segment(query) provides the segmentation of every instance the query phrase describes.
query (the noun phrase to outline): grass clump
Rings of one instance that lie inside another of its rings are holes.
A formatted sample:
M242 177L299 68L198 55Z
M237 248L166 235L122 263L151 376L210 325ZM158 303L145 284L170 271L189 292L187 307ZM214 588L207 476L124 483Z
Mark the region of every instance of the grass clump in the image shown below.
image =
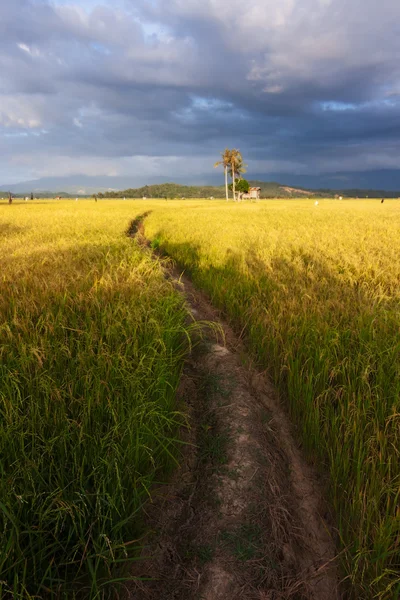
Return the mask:
M244 562L252 560L260 556L261 552L260 541L262 532L258 526L250 523L242 523L235 530L224 531L221 537L223 542L237 559Z
M177 455L177 429L184 421L175 404L175 393L188 343L182 300L164 279L160 267L124 233L133 215L132 204L46 203L31 205L0 206L1 255L0 302L0 597L12 599L45 598L111 598L119 581L127 576L126 564L137 557L143 531L141 509L151 492L151 485L172 467Z

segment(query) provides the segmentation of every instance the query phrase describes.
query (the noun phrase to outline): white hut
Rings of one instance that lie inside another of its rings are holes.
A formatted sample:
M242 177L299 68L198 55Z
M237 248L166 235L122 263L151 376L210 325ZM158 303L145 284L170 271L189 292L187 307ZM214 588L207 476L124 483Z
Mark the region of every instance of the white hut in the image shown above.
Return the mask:
M260 195L261 189L260 187L250 187L249 190L249 192L245 194L242 194L242 199L256 199L256 200L260 199Z

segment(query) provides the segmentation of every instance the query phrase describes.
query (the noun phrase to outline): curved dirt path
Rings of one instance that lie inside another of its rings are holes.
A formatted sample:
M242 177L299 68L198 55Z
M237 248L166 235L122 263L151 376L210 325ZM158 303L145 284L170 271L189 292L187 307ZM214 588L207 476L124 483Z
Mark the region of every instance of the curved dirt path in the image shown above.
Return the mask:
M202 332L186 366L180 391L180 400L188 406L191 426L180 467L167 487L163 487L148 509L148 524L154 531L132 576L139 578L129 586L128 598L138 600L276 600L281 599L338 600L342 598L335 559L335 545L317 476L303 458L292 433L292 428L275 391L265 375L254 368L240 341L203 294L194 288L190 280L172 268L165 272L186 298L190 318L202 324ZM211 328L209 322L219 324Z

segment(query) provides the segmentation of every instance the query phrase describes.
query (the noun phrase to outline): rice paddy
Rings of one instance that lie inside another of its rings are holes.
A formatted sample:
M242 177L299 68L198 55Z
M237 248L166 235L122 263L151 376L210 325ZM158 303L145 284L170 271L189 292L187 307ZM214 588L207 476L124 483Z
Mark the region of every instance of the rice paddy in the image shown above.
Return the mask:
M354 587L356 597L393 599L400 596L400 237L400 202L358 201L320 201L317 208L312 200L297 201L269 201L256 204L188 203L156 210L146 220L146 234L190 273L195 283L208 292L213 303L223 308L246 338L255 358L269 370L283 397L287 399L293 420L299 428L303 444L311 458L329 476L332 502L342 543L342 560L347 577Z
M137 558L143 531L141 510L154 484L170 470L177 458L176 430L185 421L174 400L187 343L184 303L162 276L160 265L125 235L135 211L109 205L39 202L26 205L16 203L0 206L0 250L1 256L0 305L0 597L16 599L41 598L112 598L119 581L127 577L126 563Z
M207 291L213 303L222 308L245 338L256 361L270 373L287 404L309 457L327 477L342 546L342 566L357 598L393 599L400 596L400 234L400 201L332 201L292 200L242 204L202 201L126 201L17 203L0 206L1 275L0 280L0 448L2 476L0 486L0 595L5 598L36 598L111 597L126 572L122 566L137 557L142 533L141 510L155 482L173 467L177 454L177 430L185 420L174 399L188 345L183 300L164 279L159 264L125 235L131 220L146 211L146 236L190 273L197 286Z

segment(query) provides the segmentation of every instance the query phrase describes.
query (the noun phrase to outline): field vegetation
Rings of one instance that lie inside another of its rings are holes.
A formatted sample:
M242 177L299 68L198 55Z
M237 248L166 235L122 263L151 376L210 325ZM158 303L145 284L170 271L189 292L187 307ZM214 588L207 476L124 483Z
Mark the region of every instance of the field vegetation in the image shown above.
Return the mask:
M293 419L301 431L304 447L321 469L329 472L331 495L341 538L343 566L358 598L394 599L400 596L400 298L400 201L321 201L317 208L311 200L246 204L197 202L156 205L146 220L146 233L156 247L160 247L190 273L195 283L208 292L213 303L223 308L246 338L255 358L269 370L283 397L287 399Z
M126 563L137 558L143 532L141 509L155 483L161 479L175 463L177 454L176 431L185 419L175 404L175 393L188 343L183 300L164 279L160 266L125 233L135 215L135 206L121 203L67 202L15 202L10 206L0 203L0 471L0 598L110 598L119 580L127 576Z
M309 457L327 474L342 546L341 560L356 597L391 600L400 596L400 260L400 201L322 201L316 207L313 200L236 203L221 201L107 201L0 203L1 278L0 285L0 447L2 476L0 486L0 597L22 599L37 597L72 598L78 594L92 598L111 597L115 584L127 574L123 565L137 557L142 533L141 510L153 486L173 465L177 452L177 428L185 421L174 400L188 341L183 302L164 279L159 265L126 234L130 221L146 212L145 230L154 248L160 248L174 258L227 314L246 340L256 361L270 372L288 406Z

